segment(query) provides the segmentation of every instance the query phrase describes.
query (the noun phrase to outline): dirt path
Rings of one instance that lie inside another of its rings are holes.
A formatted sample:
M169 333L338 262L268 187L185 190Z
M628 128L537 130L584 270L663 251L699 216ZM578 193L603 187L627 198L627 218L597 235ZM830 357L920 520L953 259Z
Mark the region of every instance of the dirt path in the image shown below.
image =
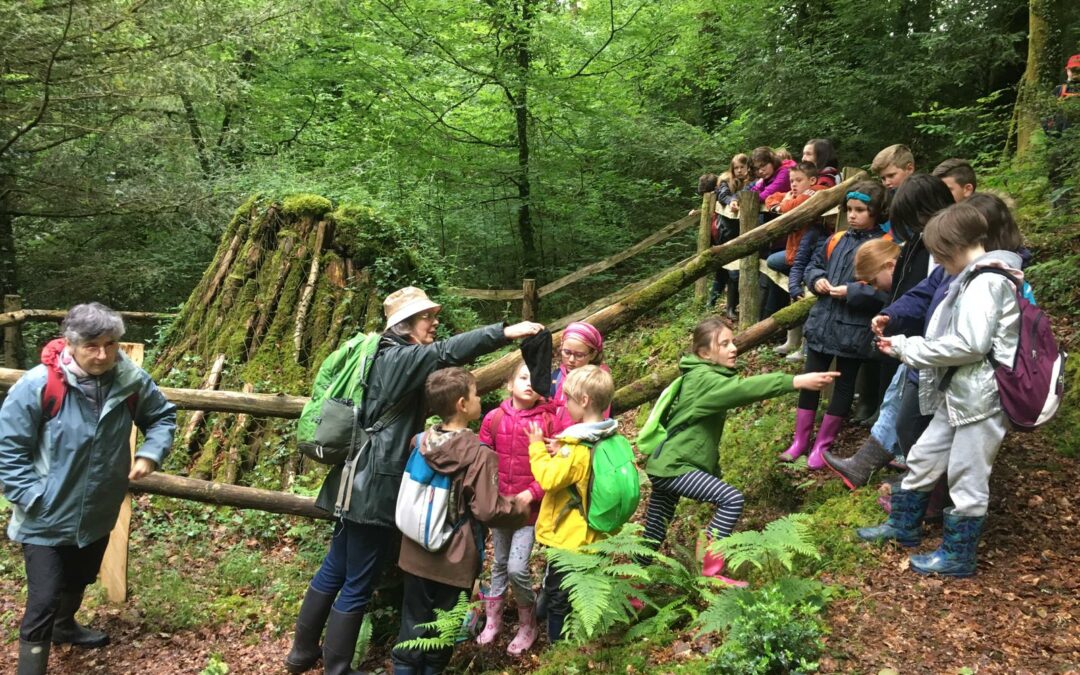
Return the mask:
M861 591L858 598L835 602L827 612L832 634L828 641L830 656L823 661L823 671L878 672L889 667L900 673L959 673L965 667L976 673L1049 673L1080 672L1080 497L1075 490L1080 483L1080 462L1062 457L1050 446L1051 440L1041 433L1036 435L1011 434L995 464L987 524L979 549L978 575L965 580L924 577L906 569L909 552L893 546L882 549L882 565L857 577L849 576L828 580ZM932 527L919 552L933 550L941 541L941 525Z

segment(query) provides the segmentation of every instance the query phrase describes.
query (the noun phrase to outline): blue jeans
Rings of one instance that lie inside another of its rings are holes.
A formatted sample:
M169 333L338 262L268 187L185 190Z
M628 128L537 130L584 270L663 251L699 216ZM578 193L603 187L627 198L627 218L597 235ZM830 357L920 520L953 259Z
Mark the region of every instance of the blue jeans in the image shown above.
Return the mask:
M767 258L766 263L769 268L779 273L786 274L790 271L790 267L786 262L786 250L781 250L770 254Z
M342 613L352 613L364 610L371 598L377 581L386 561L392 552L398 552L398 533L391 528L373 525L361 525L347 520L336 522L330 547L321 566L312 580L310 585L317 591L331 595L338 595L333 608Z
M897 420L901 399L901 394L906 379L907 365L901 365L896 372L886 391L878 413L878 418L871 430L871 435L885 448L898 457L903 455L897 441Z

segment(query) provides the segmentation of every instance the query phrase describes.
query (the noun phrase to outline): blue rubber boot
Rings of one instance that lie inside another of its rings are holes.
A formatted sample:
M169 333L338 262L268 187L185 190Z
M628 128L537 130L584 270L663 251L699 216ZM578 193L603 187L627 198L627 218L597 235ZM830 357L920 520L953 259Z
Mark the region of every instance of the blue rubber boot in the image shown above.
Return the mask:
M926 510L931 492L925 492L899 489L891 494L891 510L887 522L876 527L858 528L857 535L862 539L869 542L882 542L894 540L906 547L914 547L920 545L922 536L921 521Z
M944 516L944 535L941 547L930 553L910 556L910 568L921 574L937 574L962 578L974 575L976 570L976 550L986 516L959 516L947 512Z

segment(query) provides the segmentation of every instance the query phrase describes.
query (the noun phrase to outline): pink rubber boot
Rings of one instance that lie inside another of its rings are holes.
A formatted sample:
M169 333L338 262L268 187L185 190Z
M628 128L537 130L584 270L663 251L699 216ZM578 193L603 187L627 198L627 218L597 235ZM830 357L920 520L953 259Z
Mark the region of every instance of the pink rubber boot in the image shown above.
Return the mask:
M813 448L810 453L807 463L809 468L813 470L817 470L827 467L822 453L830 450L836 438L845 418L841 416L826 414L823 419L821 426L817 434Z
M722 575L725 565L725 561L723 556L706 550L702 563L702 575L715 578L730 586L742 588L747 587L748 583L744 581L735 580Z
M483 645L487 645L494 641L501 629L502 623L502 615L504 600L503 596L496 597L487 597L485 605L485 625L483 630L477 639L478 644Z
M507 653L513 656L517 656L529 650L534 643L538 635L538 627L534 612L534 608L533 604L523 605L518 606L519 627L516 635L507 648Z
M816 414L816 410L808 410L797 408L794 438L792 444L787 450L779 455L779 460L783 462L792 462L807 451L810 446L810 437L813 430L814 422Z

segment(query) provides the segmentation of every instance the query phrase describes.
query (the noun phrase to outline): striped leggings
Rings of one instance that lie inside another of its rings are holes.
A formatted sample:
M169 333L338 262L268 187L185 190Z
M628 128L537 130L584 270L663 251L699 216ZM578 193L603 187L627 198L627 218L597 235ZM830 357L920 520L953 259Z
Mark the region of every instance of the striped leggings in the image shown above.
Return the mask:
M707 531L714 540L730 535L744 508L744 497L740 491L716 477L702 471L692 471L674 478L651 477L652 491L647 508L644 538L656 547L663 543L669 524L675 513L677 504L681 497L715 504L717 508L707 527Z

